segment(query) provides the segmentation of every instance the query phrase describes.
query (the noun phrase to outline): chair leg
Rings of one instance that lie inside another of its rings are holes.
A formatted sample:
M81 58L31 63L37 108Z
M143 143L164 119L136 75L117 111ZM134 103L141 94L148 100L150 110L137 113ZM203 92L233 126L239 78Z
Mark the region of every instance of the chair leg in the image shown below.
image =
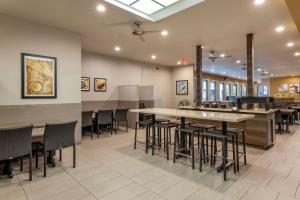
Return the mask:
M167 158L168 161L169 159L169 134L170 130L171 129L167 128L166 141L165 140L166 144Z
M234 164L233 162L234 166L234 172L235 174L237 170L236 165L237 167L236 158L235 142L235 137L233 134L231 140L232 138L232 146L233 160Z
M47 173L46 172L47 158L47 153L48 152L44 151L44 176L45 178Z
M136 149L137 135L137 129L138 123L136 123L135 126L135 131L134 144L134 149ZM147 138L147 135L146 136Z
M91 127L91 139L93 139L93 124Z
M236 160L237 172L239 172L239 167L240 169L239 162L239 141L238 132L236 135L236 142L235 140L236 144Z
M206 136L206 161L209 162L209 158L208 154L209 150L208 143L208 136Z
M243 130L242 134L243 146L244 160L244 164L247 165L247 159L246 156L247 158L246 150L245 137L245 133Z
M150 131L149 126L146 126L146 136L145 141L146 139L145 146L146 144L145 149L146 155L148 152L149 141L150 135Z
M225 138L222 143L222 148L223 160L222 158L223 173L224 181L228 180L227 179L227 175L226 171L227 169L226 170L227 161L226 163L227 159L227 147L226 143L227 141Z
M215 137L214 140L214 152L213 161L213 165L217 164L216 163L217 149L217 141Z
M128 132L128 121L126 119L126 132Z
M23 157L20 157L20 171L23 171Z
M195 169L195 163L194 148L194 135L195 134L191 133L191 143L192 157L192 169Z
M155 134L155 128L153 125L152 130L152 155L154 155L155 146L155 142L156 138L155 139L156 134L155 136L156 132Z
M214 145L213 147L213 141L214 139L215 138L211 137L211 150L210 148L211 152L211 156L210 154L211 162L210 161L212 167L214 160L213 162L214 158L213 155L214 157L213 149Z
M111 135L113 134L113 122L112 122L109 124Z
M76 146L74 143L73 148L73 168L77 167L76 166Z
M177 162L176 161L176 152L177 138L178 132L179 131L175 130L174 139L174 148L173 159L173 163Z
M62 149L59 149L59 161L62 161Z
M32 181L32 154L30 151L29 160L29 181Z
M38 168L39 152L39 144L37 141L36 145L36 149L35 158L36 164L36 168Z
M203 146L204 140L204 136L201 136L200 142L201 140L200 147L200 159L199 163L200 161L199 171L202 172L202 166L203 158L203 154L204 144Z
M117 134L117 122L115 121L114 125L115 123L115 134Z

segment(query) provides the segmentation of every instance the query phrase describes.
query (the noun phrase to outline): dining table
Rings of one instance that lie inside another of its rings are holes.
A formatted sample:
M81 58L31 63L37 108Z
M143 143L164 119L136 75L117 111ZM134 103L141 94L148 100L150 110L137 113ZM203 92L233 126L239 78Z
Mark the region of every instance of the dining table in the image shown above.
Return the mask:
M161 108L147 108L145 109L130 109L129 112L146 114L150 114L152 115L151 119L154 123L155 121L155 115L159 115L172 117L176 117L180 118L181 124L180 126L183 128L186 126L186 118L191 119L207 120L214 121L220 121L222 125L222 134L227 135L227 130L228 124L229 122L234 123L236 123L244 121L255 118L255 115L251 114L232 113L220 112L206 111L184 110L177 109ZM224 157L227 158L227 151L224 151ZM224 168L224 166L220 166L219 165L218 170ZM185 137L182 135L181 141L184 141ZM227 140L225 143L225 149L227 149ZM186 144L184 143L186 142L182 142L181 146ZM227 166L226 164L225 162L225 166Z

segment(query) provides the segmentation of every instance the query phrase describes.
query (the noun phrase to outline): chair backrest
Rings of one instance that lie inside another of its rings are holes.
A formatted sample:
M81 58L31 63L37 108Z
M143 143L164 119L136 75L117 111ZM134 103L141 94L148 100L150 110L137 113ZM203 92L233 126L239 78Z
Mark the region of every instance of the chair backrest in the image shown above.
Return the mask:
M275 123L281 123L282 119L281 112L282 111L278 110L276 111L275 112Z
M33 125L30 125L26 126L10 128L0 129L0 160L6 160L10 159L27 155L29 155L31 151L31 142Z
M116 109L115 114L115 120L118 121L127 121L127 117L128 109Z
M107 124L112 123L113 114L113 110L99 110L97 114L97 120L98 124Z
M75 129L77 122L78 121L71 121L71 122L52 124L46 124L44 135L44 145L45 151L54 150L56 150L62 148L69 147L75 144Z
M139 103L139 108L142 109L146 108L145 103Z
M93 124L92 117L93 119L93 111L83 111L82 114L82 127L92 126Z

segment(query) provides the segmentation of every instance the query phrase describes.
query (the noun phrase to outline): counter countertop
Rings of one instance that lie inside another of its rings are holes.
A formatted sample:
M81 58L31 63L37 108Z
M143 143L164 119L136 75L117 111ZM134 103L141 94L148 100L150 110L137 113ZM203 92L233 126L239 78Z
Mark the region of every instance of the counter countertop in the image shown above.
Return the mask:
M263 109L251 109L247 110L243 109L244 110L235 111L231 108L205 108L189 106L180 106L179 109L195 110L204 111L211 111L224 112L228 112L243 113L260 114L268 114L273 113L277 110L275 109L271 109L267 111L266 111Z

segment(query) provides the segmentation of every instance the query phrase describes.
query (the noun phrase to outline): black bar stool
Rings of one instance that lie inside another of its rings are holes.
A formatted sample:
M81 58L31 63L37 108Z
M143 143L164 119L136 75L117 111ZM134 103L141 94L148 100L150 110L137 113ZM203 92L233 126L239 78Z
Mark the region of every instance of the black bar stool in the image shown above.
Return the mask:
M211 139L211 155L210 153L211 159L211 165L215 165L216 161L217 153L217 140L221 140L222 142L222 164L220 168L217 170L223 170L223 175L225 182L227 179L227 167L229 167L232 163L234 166L234 171L236 174L236 163L235 165L236 160L236 156L234 136L232 136L233 160L230 162L228 162L227 151L227 135L224 135L217 132L204 132L202 133L201 134L200 155L200 162L199 171L202 172L202 163L203 159L206 160L203 157L204 153L203 154L203 150L205 147L204 142L204 138L208 137L209 138Z
M164 150L166 150L167 154L167 160L169 160L169 145L171 145L171 128L173 128L177 127L177 124L169 123L156 123L152 125L151 125L154 129L157 128L157 133L155 130L153 135L152 133L152 155L154 155L154 152L155 148L160 149L162 144L161 133L162 133L161 130L163 130L163 142ZM156 133L158 137L156 139Z
M195 146L194 141L194 135L199 133L201 130L201 129L189 127L185 128L177 128L175 129L174 142L174 150L173 161L175 164L177 156L178 155L188 158L191 158L192 162L192 166L193 170L195 168L195 164L194 147ZM185 138L185 141L180 140L179 138ZM190 153L191 151L191 156L189 155ZM180 133L182 137L180 137ZM187 140L189 137L189 141Z
M237 171L239 172L240 165L239 164L239 158L243 156L244 160L244 165L248 164L247 163L246 142L245 144L245 131L244 129L236 128L228 128L227 131L227 135L231 136L235 136L234 137L236 144L236 149L235 147L236 153L236 159ZM241 153L239 150L239 134L243 135L242 136L242 140L243 150ZM223 129L219 128L216 130L222 132L222 130Z
M143 121L140 121L136 122L135 127L135 134L134 145L134 149L136 149L136 143L138 142L144 144L145 144L145 152L148 153L148 148L152 146L152 144L150 142L151 138L150 133L151 125L153 125L153 124L152 120L147 120ZM145 142L139 141L137 139L137 130L140 125L141 125L146 128L145 134L146 132Z

